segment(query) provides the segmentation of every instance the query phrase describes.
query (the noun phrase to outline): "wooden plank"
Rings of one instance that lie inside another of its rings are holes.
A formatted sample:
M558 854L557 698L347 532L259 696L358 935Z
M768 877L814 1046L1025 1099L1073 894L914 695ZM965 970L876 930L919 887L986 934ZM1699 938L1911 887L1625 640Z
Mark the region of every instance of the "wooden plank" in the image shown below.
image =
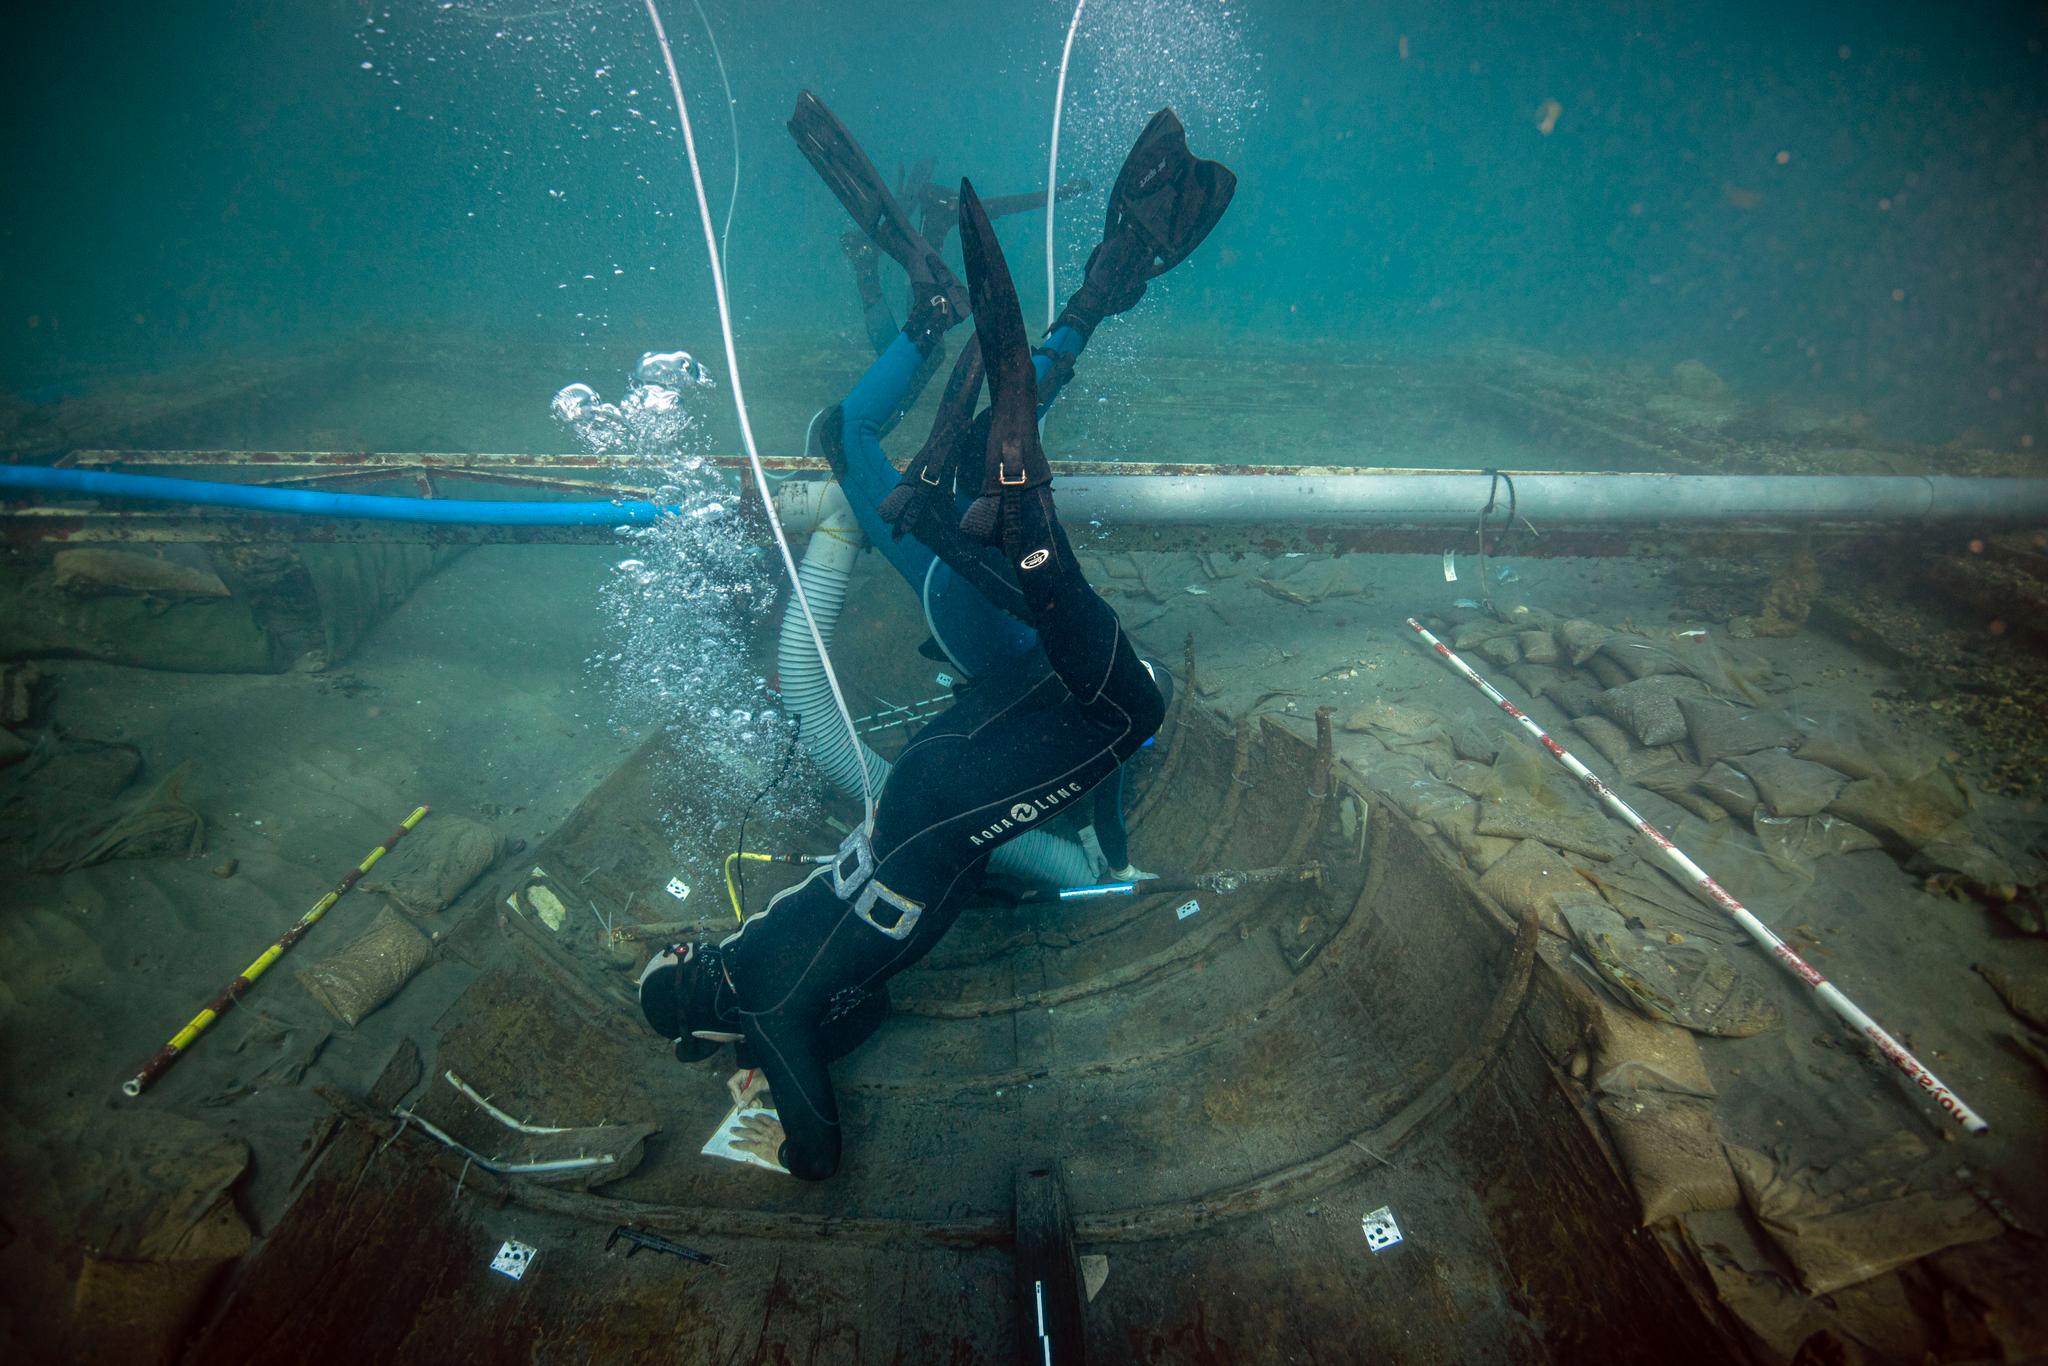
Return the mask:
M1085 1299L1074 1242L1063 1169L1056 1159L1022 1165L1016 1173L1016 1232L1015 1277L1018 1330L1018 1360L1031 1366L1082 1366L1086 1359L1085 1327L1081 1316Z

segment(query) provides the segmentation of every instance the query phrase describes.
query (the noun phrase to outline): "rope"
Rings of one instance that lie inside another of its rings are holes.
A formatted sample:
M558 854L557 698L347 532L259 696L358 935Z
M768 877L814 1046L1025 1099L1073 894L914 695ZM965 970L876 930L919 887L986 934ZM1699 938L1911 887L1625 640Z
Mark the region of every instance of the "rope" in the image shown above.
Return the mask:
M689 114L673 55L655 0L643 0L663 57L679 118L712 275L733 398L743 444L761 498L763 514L772 533L791 585L792 594L817 649L838 715L857 745L857 732L774 505L774 495L756 445L744 397L727 287ZM865 824L871 831L875 812L875 787L863 764L861 778Z

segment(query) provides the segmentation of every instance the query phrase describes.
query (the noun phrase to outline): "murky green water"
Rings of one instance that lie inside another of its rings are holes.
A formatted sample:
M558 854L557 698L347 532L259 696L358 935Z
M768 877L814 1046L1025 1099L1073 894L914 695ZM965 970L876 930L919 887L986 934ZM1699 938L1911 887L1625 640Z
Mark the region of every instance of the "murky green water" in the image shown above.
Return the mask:
M1214 239L1088 359L1098 398L1142 397L1167 352L1229 399L1324 446L1313 387L1264 402L1259 363L1432 359L1503 341L1665 383L1672 365L1696 359L1729 382L1737 408L1819 414L1862 441L1960 442L2016 450L2048 426L2041 241L2048 240L2048 30L2032 7L1531 5L1094 0L1075 41L1060 168L1103 184L1152 107L1174 103L1199 147L1235 165L1243 191ZM2 138L11 205L0 241L0 387L34 404L193 366L281 367L240 396L174 421L156 404L130 425L138 443L430 446L550 445L544 402L559 382L616 377L646 348L716 350L702 241L644 8L624 0L427 0L240 3L188 7L122 3L25 11L11 25ZM706 4L732 80L742 174L729 258L743 341L765 400L793 390L763 439L788 448L792 423L858 367L859 315L837 239L844 225L781 128L798 88L824 93L888 172L926 158L999 194L1042 184L1066 4ZM696 11L684 2L667 13L721 218L733 160L720 86ZM1044 308L1042 223L1026 215L1004 225L1030 315ZM1065 205L1057 228L1064 289L1074 284L1101 193ZM1159 440L1144 421L1070 431L1081 444L1139 455ZM1360 431L1373 424L1347 375L1332 370L1330 408ZM1424 421L1410 463L1481 463L1431 451Z

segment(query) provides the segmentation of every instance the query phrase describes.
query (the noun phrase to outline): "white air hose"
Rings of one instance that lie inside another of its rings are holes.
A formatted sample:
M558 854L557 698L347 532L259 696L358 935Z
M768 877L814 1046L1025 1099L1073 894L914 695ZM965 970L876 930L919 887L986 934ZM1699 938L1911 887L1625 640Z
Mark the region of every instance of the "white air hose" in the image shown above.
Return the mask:
M839 721L817 647L799 613L785 611L778 642L777 664L784 707L797 720L802 743L820 770L839 790L857 795L862 789L862 765L873 788L879 792L888 776L891 765L863 741L856 741ZM845 598L852 568L866 541L839 485L825 481L789 481L778 492L779 509L794 526L815 525L797 572L818 630L829 647ZM991 871L1036 884L1063 887L1088 883L1096 876L1094 863L1079 843L1034 830L1000 847L991 858Z

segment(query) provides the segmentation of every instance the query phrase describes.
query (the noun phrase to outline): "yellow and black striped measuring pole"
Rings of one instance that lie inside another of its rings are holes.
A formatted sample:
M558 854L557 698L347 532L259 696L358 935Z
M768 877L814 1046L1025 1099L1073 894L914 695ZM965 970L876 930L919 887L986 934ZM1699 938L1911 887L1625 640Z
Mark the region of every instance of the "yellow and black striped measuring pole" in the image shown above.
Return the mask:
M197 1013L121 1089L128 1097L137 1097L154 1082L219 1018L236 1004L241 994L307 933L343 895L429 813L430 807L422 805L412 812L386 840L374 849L347 875Z

